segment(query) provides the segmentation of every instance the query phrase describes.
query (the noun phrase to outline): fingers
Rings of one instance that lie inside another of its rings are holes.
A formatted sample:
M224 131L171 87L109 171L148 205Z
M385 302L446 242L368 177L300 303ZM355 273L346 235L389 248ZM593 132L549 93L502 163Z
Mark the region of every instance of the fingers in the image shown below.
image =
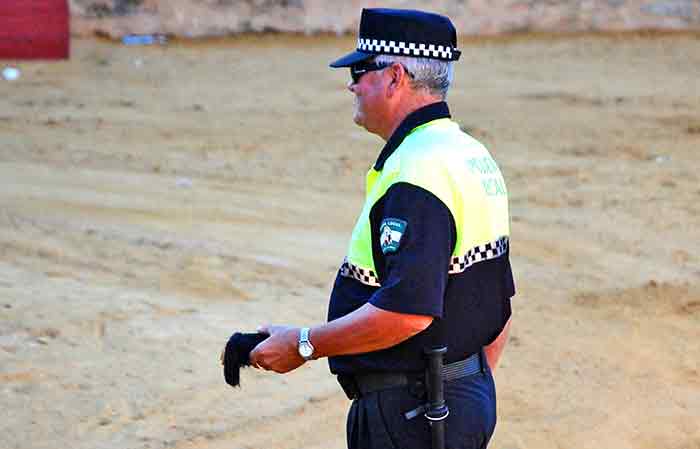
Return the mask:
M253 364L252 362L251 365L252 367L259 370L270 371L271 368L261 361L259 361Z
M250 353L249 357L250 363L251 366L257 369L262 369L267 370L267 368L264 364L257 347Z
M291 344L295 349L296 347L296 336L292 337L287 338L286 331L295 329L288 326L284 326L265 324L257 327L257 332L269 335L271 337L260 343L249 353L249 365L255 368L270 371L274 371L280 373L289 371L279 367L280 361L280 352L285 355L289 350L284 349ZM223 350L220 359L223 364L225 353ZM290 338L294 341L291 343L284 343ZM296 348L293 353L296 354Z

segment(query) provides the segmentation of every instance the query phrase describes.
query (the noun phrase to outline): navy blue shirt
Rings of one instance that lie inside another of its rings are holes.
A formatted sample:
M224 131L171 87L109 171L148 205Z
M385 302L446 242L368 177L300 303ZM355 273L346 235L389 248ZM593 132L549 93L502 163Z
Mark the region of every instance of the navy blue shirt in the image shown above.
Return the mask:
M448 264L457 239L454 220L447 206L429 191L409 183L395 183L374 205L370 213L373 256L381 287L368 286L353 278L338 274L331 295L328 314L329 321L345 316L368 302L376 307L395 312L433 316L433 322L426 330L393 347L364 354L329 357L330 370L337 375L376 371L422 371L424 367L423 349L435 346L447 345L446 363L459 360L477 352L500 334L511 313L510 299L515 293L508 252L500 257L475 264L462 273L448 275ZM450 117L446 103L439 102L420 109L409 115L386 143L375 165L375 169L381 170L385 161L415 127L436 119ZM397 251L383 254L380 244L380 223L389 218L401 220L407 224Z

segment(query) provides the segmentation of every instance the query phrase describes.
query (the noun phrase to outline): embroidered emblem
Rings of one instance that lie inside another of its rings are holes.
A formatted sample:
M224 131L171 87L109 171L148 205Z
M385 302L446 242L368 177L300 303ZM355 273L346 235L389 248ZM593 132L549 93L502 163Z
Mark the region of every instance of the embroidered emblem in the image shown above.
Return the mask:
M392 253L397 251L399 247L401 238L405 232L407 226L407 222L403 220L394 218L387 218L382 221L380 227L380 245L383 254Z

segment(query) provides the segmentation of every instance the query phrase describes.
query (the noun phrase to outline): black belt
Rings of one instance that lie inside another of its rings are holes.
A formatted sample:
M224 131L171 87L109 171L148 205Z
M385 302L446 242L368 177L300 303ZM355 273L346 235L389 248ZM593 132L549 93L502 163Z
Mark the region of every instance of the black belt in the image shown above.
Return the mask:
M386 372L375 372L373 373L346 375L338 375L338 381L349 399L358 399L373 392L404 386L423 386L424 373ZM485 358L482 350L462 360L444 365L442 375L445 382L485 372Z

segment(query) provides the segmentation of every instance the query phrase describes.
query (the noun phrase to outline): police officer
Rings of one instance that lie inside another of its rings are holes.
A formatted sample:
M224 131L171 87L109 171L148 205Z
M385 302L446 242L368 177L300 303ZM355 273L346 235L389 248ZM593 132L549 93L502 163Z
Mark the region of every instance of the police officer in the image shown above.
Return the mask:
M449 414L444 421L448 449L485 448L494 430L496 419L495 388L492 375L508 335L514 286L509 260L509 224L507 192L500 170L485 147L462 131L452 119L445 100L453 74L453 62L460 58L454 25L445 16L412 10L363 9L357 49L332 63L331 67L348 67L352 78L347 87L354 96L353 122L386 141L366 179L366 200L350 239L347 255L339 271L331 294L327 324L312 327L262 326L271 335L250 353L252 366L285 374L312 359L328 357L330 369L353 402L348 417L347 436L349 449L431 448L431 425L424 415L426 399L425 349L447 346L441 378Z

